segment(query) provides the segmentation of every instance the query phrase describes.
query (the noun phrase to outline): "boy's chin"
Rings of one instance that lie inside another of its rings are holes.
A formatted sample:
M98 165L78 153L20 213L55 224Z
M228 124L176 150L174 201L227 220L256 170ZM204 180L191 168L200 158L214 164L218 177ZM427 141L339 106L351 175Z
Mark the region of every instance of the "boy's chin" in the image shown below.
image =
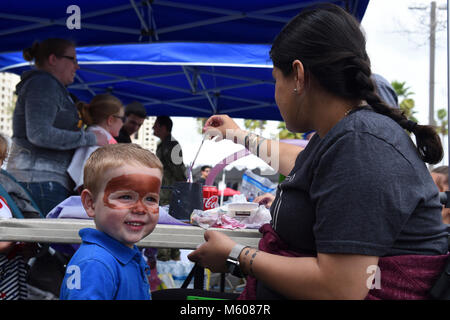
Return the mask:
M135 242L138 242L142 240L151 234L154 230L156 228L156 224L155 224L151 226L147 226L146 230L142 233L142 237Z

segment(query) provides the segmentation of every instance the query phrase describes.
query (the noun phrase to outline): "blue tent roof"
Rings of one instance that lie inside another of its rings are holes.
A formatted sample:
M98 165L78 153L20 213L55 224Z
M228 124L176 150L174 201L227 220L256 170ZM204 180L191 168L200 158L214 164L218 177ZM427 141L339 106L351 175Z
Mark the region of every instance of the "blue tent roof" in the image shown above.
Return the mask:
M0 4L0 54L0 70L20 74L31 66L21 58L21 50L29 46L36 40L43 40L50 37L60 37L74 40L78 44L77 52L81 67L74 82L68 89L82 100L89 101L93 95L107 91L117 96L126 104L135 100L145 103L149 115L167 114L173 116L205 117L219 113L228 113L231 117L270 120L282 120L274 99L274 82L271 75L271 62L268 55L269 45L285 24L303 8L315 3L329 2L342 6L361 20L370 0L255 0L235 1L199 0L182 1L90 0L22 0L2 0ZM76 14L80 13L80 29L70 29L72 14ZM73 12L73 5L77 6Z
M233 117L272 120L283 120L274 101L274 81L272 77L272 63L269 57L270 46L253 44L169 43L154 43L150 44L115 45L111 46L76 48L80 67L74 83L68 89L83 101L90 101L95 94L109 92L117 96L126 104L135 100L142 102L146 106L148 115L161 115L199 117L207 117L213 114L226 113ZM31 67L29 62L24 61L21 52L0 54L0 70L20 74Z
M171 1L157 0L146 1L128 0L21 0L1 0L0 5L0 52L22 50L30 45L36 40L41 40L51 37L72 38L79 46L164 41L256 43L269 44L288 21L306 6L316 3L331 2L345 8L355 16L361 20L367 7L369 0L247 0L243 1L193 0L175 0ZM69 29L67 22L72 26L74 21L71 17L79 12L73 10L73 5L79 7L80 29Z

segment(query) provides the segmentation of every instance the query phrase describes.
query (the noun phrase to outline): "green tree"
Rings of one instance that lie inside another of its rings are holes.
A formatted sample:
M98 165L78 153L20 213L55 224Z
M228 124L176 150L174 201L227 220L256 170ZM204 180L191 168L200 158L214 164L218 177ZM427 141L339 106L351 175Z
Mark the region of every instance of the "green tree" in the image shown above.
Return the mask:
M197 132L202 135L203 133L203 128L206 122L206 120L209 118L196 118L197 124Z
M396 93L398 97L400 110L402 110L407 118L413 121L418 122L414 114L417 113L414 109L415 107L415 103L414 99L410 98L410 96L416 94L410 90L410 87L406 86L406 82L392 81L391 84Z
M410 87L406 87L406 82L400 82L395 80L391 82L391 84L395 91L399 99L404 99L409 98L409 96L416 94L410 90Z
M444 136L448 134L448 125L447 110L444 108L437 110L438 126L437 125L436 130L442 137L443 140L444 138Z
M289 131L286 127L286 126L285 122L280 122L277 128L280 129L278 136L279 139L304 139L303 134L301 133L293 133Z
M259 134L261 135L266 126L267 122L266 120L257 120L248 119L244 120L244 127L248 130L253 132L257 130L257 129L259 130Z

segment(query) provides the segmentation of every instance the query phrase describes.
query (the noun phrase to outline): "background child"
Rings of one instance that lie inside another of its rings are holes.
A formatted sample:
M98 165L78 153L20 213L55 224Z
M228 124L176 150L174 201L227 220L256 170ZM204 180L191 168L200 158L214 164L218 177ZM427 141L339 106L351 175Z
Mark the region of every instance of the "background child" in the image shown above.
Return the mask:
M82 102L77 102L77 107L80 113L83 122L88 126L86 130L90 132L99 132L104 134L107 136L109 144L115 144L118 142L113 138L118 135L123 124L124 114L124 107L120 100L114 96L109 94L99 94L93 98L89 104ZM81 147L76 150L67 171L72 179L75 183L75 191L81 191L80 188L83 184L83 168L86 161L91 153L96 150L99 146L88 146L86 147Z
M448 170L449 172L448 166L444 165L445 166L440 166L436 167L431 170L431 175L435 183L438 188L439 192L441 192L450 191L449 187ZM447 230L450 231L450 208L445 208L445 206L443 206L442 211L442 217L443 221L447 226Z
M86 163L84 171L85 188L81 195L83 205L88 215L94 218L96 229L86 228L79 231L83 243L72 258L66 269L66 274L61 287L60 299L85 300L89 299L100 300L120 300L151 299L150 288L147 277L149 268L135 244L152 232L157 223L159 214L159 194L162 176L162 164L154 154L134 144L116 144L103 147L94 151Z
M0 241L0 300L12 300L27 299L28 291L26 283L26 274L27 270L25 260L21 253L23 243L19 243L8 241ZM12 213L5 199L0 196L0 219L8 219L13 218ZM1 167L8 154L8 144L6 138L0 134L0 167Z

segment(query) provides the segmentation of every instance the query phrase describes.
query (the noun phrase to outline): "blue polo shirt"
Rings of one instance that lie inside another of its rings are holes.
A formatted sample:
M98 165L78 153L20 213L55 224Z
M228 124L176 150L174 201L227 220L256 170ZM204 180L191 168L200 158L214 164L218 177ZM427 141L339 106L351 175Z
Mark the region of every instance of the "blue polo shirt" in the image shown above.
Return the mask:
M80 230L79 234L82 239L82 244L73 256L66 268L66 273L61 286L60 297L61 300L151 300L151 295L147 275L150 274L150 269L143 258L141 253L135 245L133 249L128 247L104 233L95 229L87 228Z

